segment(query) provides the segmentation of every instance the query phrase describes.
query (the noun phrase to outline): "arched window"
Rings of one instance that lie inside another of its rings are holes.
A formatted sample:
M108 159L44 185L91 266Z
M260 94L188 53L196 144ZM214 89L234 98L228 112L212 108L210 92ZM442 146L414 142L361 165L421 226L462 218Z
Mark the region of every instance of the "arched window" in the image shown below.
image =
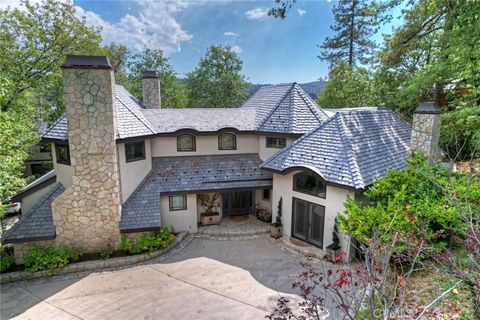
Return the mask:
M196 151L196 145L195 136L188 134L183 134L178 136L177 137L177 151L181 152L186 151Z
M301 172L294 175L293 187L294 191L302 192L305 193L322 198L326 198L326 186L324 182L317 176L309 173Z
M218 149L221 150L236 150L236 137L234 134L226 133L225 133L218 136Z

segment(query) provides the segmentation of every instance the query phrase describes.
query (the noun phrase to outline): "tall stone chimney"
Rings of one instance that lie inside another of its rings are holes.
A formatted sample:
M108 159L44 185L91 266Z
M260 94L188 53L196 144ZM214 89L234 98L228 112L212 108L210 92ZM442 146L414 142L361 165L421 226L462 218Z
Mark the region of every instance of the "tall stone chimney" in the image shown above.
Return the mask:
M438 105L433 102L425 102L419 104L415 110L413 116L411 139L410 144L410 148L412 152L417 152L421 151L427 155L431 163L438 162L441 158L441 152L438 145L439 141L441 122L441 111Z
M160 84L159 79L155 71L144 71L142 79L142 99L143 99L142 103L146 108L153 109L157 109L161 108L161 101Z
M118 248L120 244L119 224L121 212L121 197L115 136L116 136L114 73L107 57L93 56L67 56L62 68L66 111L68 122L68 134L72 172L72 185L52 203L52 215L56 230L56 244L71 246L80 246L88 252L95 251L108 246Z

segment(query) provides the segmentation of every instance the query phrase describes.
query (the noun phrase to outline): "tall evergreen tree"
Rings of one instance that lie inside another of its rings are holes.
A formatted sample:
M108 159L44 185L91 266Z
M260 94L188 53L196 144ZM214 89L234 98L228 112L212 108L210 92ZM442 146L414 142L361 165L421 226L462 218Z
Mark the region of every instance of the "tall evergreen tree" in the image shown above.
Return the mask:
M320 59L328 61L332 66L337 64L342 61L347 62L349 66L353 66L359 63L363 64L367 63L375 46L374 42L370 39L372 35L376 33L378 26L377 24L380 6L369 0L340 0L338 5L334 6L333 11L336 25L330 27L336 34L332 37L327 37L321 46L321 52L319 56Z
M187 75L186 83L191 95L190 102L192 107L238 107L247 99L247 83L244 76L240 74L243 62L239 58L237 54L231 50L229 46L224 47L220 46L211 46L207 51L206 55L201 59L197 68L192 72Z

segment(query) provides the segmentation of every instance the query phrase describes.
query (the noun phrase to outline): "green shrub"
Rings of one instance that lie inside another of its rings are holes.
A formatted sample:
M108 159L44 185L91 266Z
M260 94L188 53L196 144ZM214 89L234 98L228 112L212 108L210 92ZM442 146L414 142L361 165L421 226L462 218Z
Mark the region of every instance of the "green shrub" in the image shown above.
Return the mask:
M9 268L15 264L15 261L14 256L13 256L9 254L2 254L2 255L0 258L0 272L4 272L9 269Z
M123 235L121 239L121 244L122 250L131 254L136 254L144 252L151 252L159 249L163 249L169 246L173 241L175 237L172 233L171 227L164 226L154 233L153 234L145 235L140 236L136 241L130 239Z
M34 272L44 270L51 270L63 267L70 263L70 262L75 261L82 255L82 249L80 248L71 249L67 247L63 246L59 247L52 247L44 248L46 247L35 246L28 252L24 259L26 270L30 272Z
M113 249L111 247L107 247L100 250L100 254L101 258L105 260L111 258L113 255Z

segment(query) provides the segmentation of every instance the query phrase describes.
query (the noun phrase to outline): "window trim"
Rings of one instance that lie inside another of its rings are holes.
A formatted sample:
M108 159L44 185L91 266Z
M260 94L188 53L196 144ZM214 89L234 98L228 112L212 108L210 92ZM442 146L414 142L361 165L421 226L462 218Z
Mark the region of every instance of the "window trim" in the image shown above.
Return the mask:
M126 163L134 162L136 161L145 160L146 158L145 145L145 141L137 141L135 142L125 143L124 145L125 157ZM140 143L142 144L142 148L143 156L130 159L128 157L127 146L131 146L136 144L140 144Z
M70 166L71 164L71 160L69 146L68 144L55 144L55 154L56 162L57 164L68 165ZM59 159L59 149L61 148L66 148L67 150L68 159L67 160L63 160Z
M187 210L187 198L186 194L177 194L173 195L170 195L169 198L169 211L182 211ZM184 202L184 206L182 207L174 208L173 205L173 197L182 197Z
M287 143L286 138L278 137L268 137L267 135L266 140L266 148L270 148L281 149L285 148L287 145ZM275 145L269 145L269 139L275 139L276 142ZM279 146L278 143L279 140L280 142L280 139L284 141L284 146Z
M237 150L237 138L235 134L229 133L223 133L218 136L218 150ZM225 136L228 136L233 137L233 148L226 148L221 146L221 138Z
M327 185L325 181L318 176L307 172L302 172L297 173L293 175L293 191L317 197L322 199L326 199L327 187ZM304 174L313 176L313 177L321 182L324 187L324 190L323 194L320 194L312 192L305 190L298 189L296 185L297 178L299 174Z
M196 150L196 138L194 135L190 134L182 134L177 136L177 152L195 152ZM192 137L193 143L193 148L191 149L183 149L180 147L180 143L179 141L181 137L186 136L187 136Z

